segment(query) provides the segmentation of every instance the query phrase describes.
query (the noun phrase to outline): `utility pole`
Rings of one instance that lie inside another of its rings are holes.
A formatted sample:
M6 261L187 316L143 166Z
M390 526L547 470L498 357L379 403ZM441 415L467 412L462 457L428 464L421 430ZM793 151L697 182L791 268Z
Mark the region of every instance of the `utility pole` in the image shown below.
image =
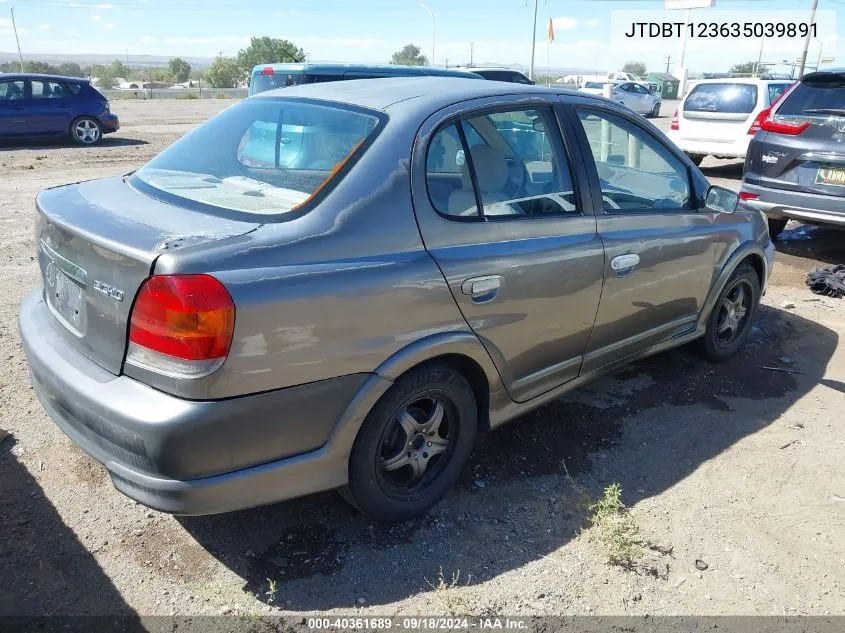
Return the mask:
M537 18L538 8L538 0L534 0L534 12L533 23L532 40L531 59L531 63L529 73L529 79L533 81L534 79L534 66L536 43Z
M668 75L669 71L671 62L671 55L667 55L666 60L666 72Z
M472 67L474 62L474 50L475 42L469 42L470 52L470 62L469 66Z
M756 77L759 76L761 68L762 62L762 58L763 50L765 39L765 34L761 38L760 48L757 62L755 66L754 75L752 76Z
M812 33L813 27L815 23L815 16L818 4L818 0L813 0L810 18L808 25L807 33L804 44L798 76L798 80L803 77L805 68L808 51Z
M21 52L20 44L19 42L14 13L14 8L10 6L11 19L16 41L19 58L20 67L22 74L24 71L24 65Z

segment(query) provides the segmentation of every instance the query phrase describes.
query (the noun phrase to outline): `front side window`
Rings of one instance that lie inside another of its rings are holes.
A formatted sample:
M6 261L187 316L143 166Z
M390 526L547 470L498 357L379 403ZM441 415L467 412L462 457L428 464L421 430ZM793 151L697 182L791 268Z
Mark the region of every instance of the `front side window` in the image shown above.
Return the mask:
M426 162L426 176L429 195L435 208L444 215L475 218L534 217L578 213L569 165L553 113L550 109L540 108L487 113L468 118L445 127L436 134L429 146Z
M647 131L621 117L602 111L578 108L578 114L586 135L597 169L600 182L604 210L608 212L643 211L656 210L665 211L690 209L690 192L688 172L682 162Z
M31 81L32 99L62 99L71 96L71 91L62 84L57 82L35 80Z
M25 95L24 88L24 81L20 80L14 81L0 81L0 101L6 101L23 100Z
M275 99L250 99L226 110L178 141L135 173L130 182L146 193L175 203L196 206L226 215L226 211L272 215L284 214L294 211L336 182L357 157L364 143L376 134L386 117L373 112L310 101Z

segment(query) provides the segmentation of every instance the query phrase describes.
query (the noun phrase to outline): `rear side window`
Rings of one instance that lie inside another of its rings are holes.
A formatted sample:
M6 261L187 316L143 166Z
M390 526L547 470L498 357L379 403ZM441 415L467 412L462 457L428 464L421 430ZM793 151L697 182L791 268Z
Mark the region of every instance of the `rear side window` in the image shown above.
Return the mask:
M757 102L757 85L730 83L705 83L695 85L684 103L684 112L706 112L736 114L749 114L755 109Z
M428 192L433 205L441 214L458 218L491 219L542 217L580 213L576 201L569 164L553 113L545 107L481 114L442 128L430 142L426 162L426 176Z
M837 75L831 75L818 80L800 82L785 99L777 111L778 116L813 115L825 116L838 113L842 114L845 109L845 77Z
M33 80L31 82L32 98L37 100L44 99L61 99L69 97L72 94L64 84L56 82Z
M784 83L780 84L769 84L768 89L769 105L773 104L788 88L790 84L788 83Z
M314 101L277 99L250 99L226 110L175 143L135 173L130 182L144 192L172 203L229 215L226 211L267 215L279 215L295 211L318 196L325 193L345 174L386 120L384 115L367 110Z

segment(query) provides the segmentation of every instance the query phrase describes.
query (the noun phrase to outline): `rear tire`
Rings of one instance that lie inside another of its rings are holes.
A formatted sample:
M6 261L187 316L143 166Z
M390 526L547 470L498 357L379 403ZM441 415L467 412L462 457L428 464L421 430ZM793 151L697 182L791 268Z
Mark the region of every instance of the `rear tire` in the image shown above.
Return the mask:
M711 362L721 362L734 355L745 342L750 331L754 315L760 299L760 281L755 270L749 264L742 264L733 273L721 293L708 319L705 334L701 342L701 350L705 359Z
M353 445L349 463L349 483L343 495L353 506L381 521L401 521L426 513L456 483L473 447L477 431L477 408L474 393L468 381L458 372L442 364L430 364L412 371L398 380L379 401L367 417Z
M696 166L700 166L702 162L705 157L705 155L695 154L687 154L687 155L690 159Z
M768 221L768 227L770 238L774 240L774 239L778 238L785 228L788 222L788 219L774 219L770 218Z

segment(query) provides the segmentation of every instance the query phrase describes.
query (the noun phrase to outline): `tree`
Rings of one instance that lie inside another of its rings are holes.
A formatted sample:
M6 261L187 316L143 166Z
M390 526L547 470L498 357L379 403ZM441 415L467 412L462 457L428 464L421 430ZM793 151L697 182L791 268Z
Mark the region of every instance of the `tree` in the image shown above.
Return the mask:
M126 79L130 73L130 69L124 65L121 61L116 59L112 63L108 68L108 72L112 78L117 78Z
M55 74L57 69L53 66L51 64L39 61L25 61L24 66L25 72L29 73L46 74Z
M391 57L390 64L397 65L420 66L428 65L428 60L421 52L421 48L413 44L408 44L400 50L395 52Z
M300 63L305 61L305 54L303 50L288 40L265 37L252 37L248 48L240 50L237 56L237 64L241 70L239 78L243 79L249 76L254 66L262 64L281 63Z
M644 62L634 61L627 61L623 66L621 70L623 72L629 73L641 77L645 77L647 73L647 67Z
M177 57L169 59L168 68L170 74L177 84L185 82L189 79L191 71L191 66L181 58Z
M58 74L66 76L75 77L83 77L83 71L81 67L78 63L62 63L57 67Z
M757 63L754 61L747 61L747 62L736 64L730 68L729 72L733 74L744 74L749 75L754 73L757 66Z
M215 60L205 71L204 78L210 87L215 88L231 88L236 87L241 75L239 64L234 58L228 57L217 57Z

